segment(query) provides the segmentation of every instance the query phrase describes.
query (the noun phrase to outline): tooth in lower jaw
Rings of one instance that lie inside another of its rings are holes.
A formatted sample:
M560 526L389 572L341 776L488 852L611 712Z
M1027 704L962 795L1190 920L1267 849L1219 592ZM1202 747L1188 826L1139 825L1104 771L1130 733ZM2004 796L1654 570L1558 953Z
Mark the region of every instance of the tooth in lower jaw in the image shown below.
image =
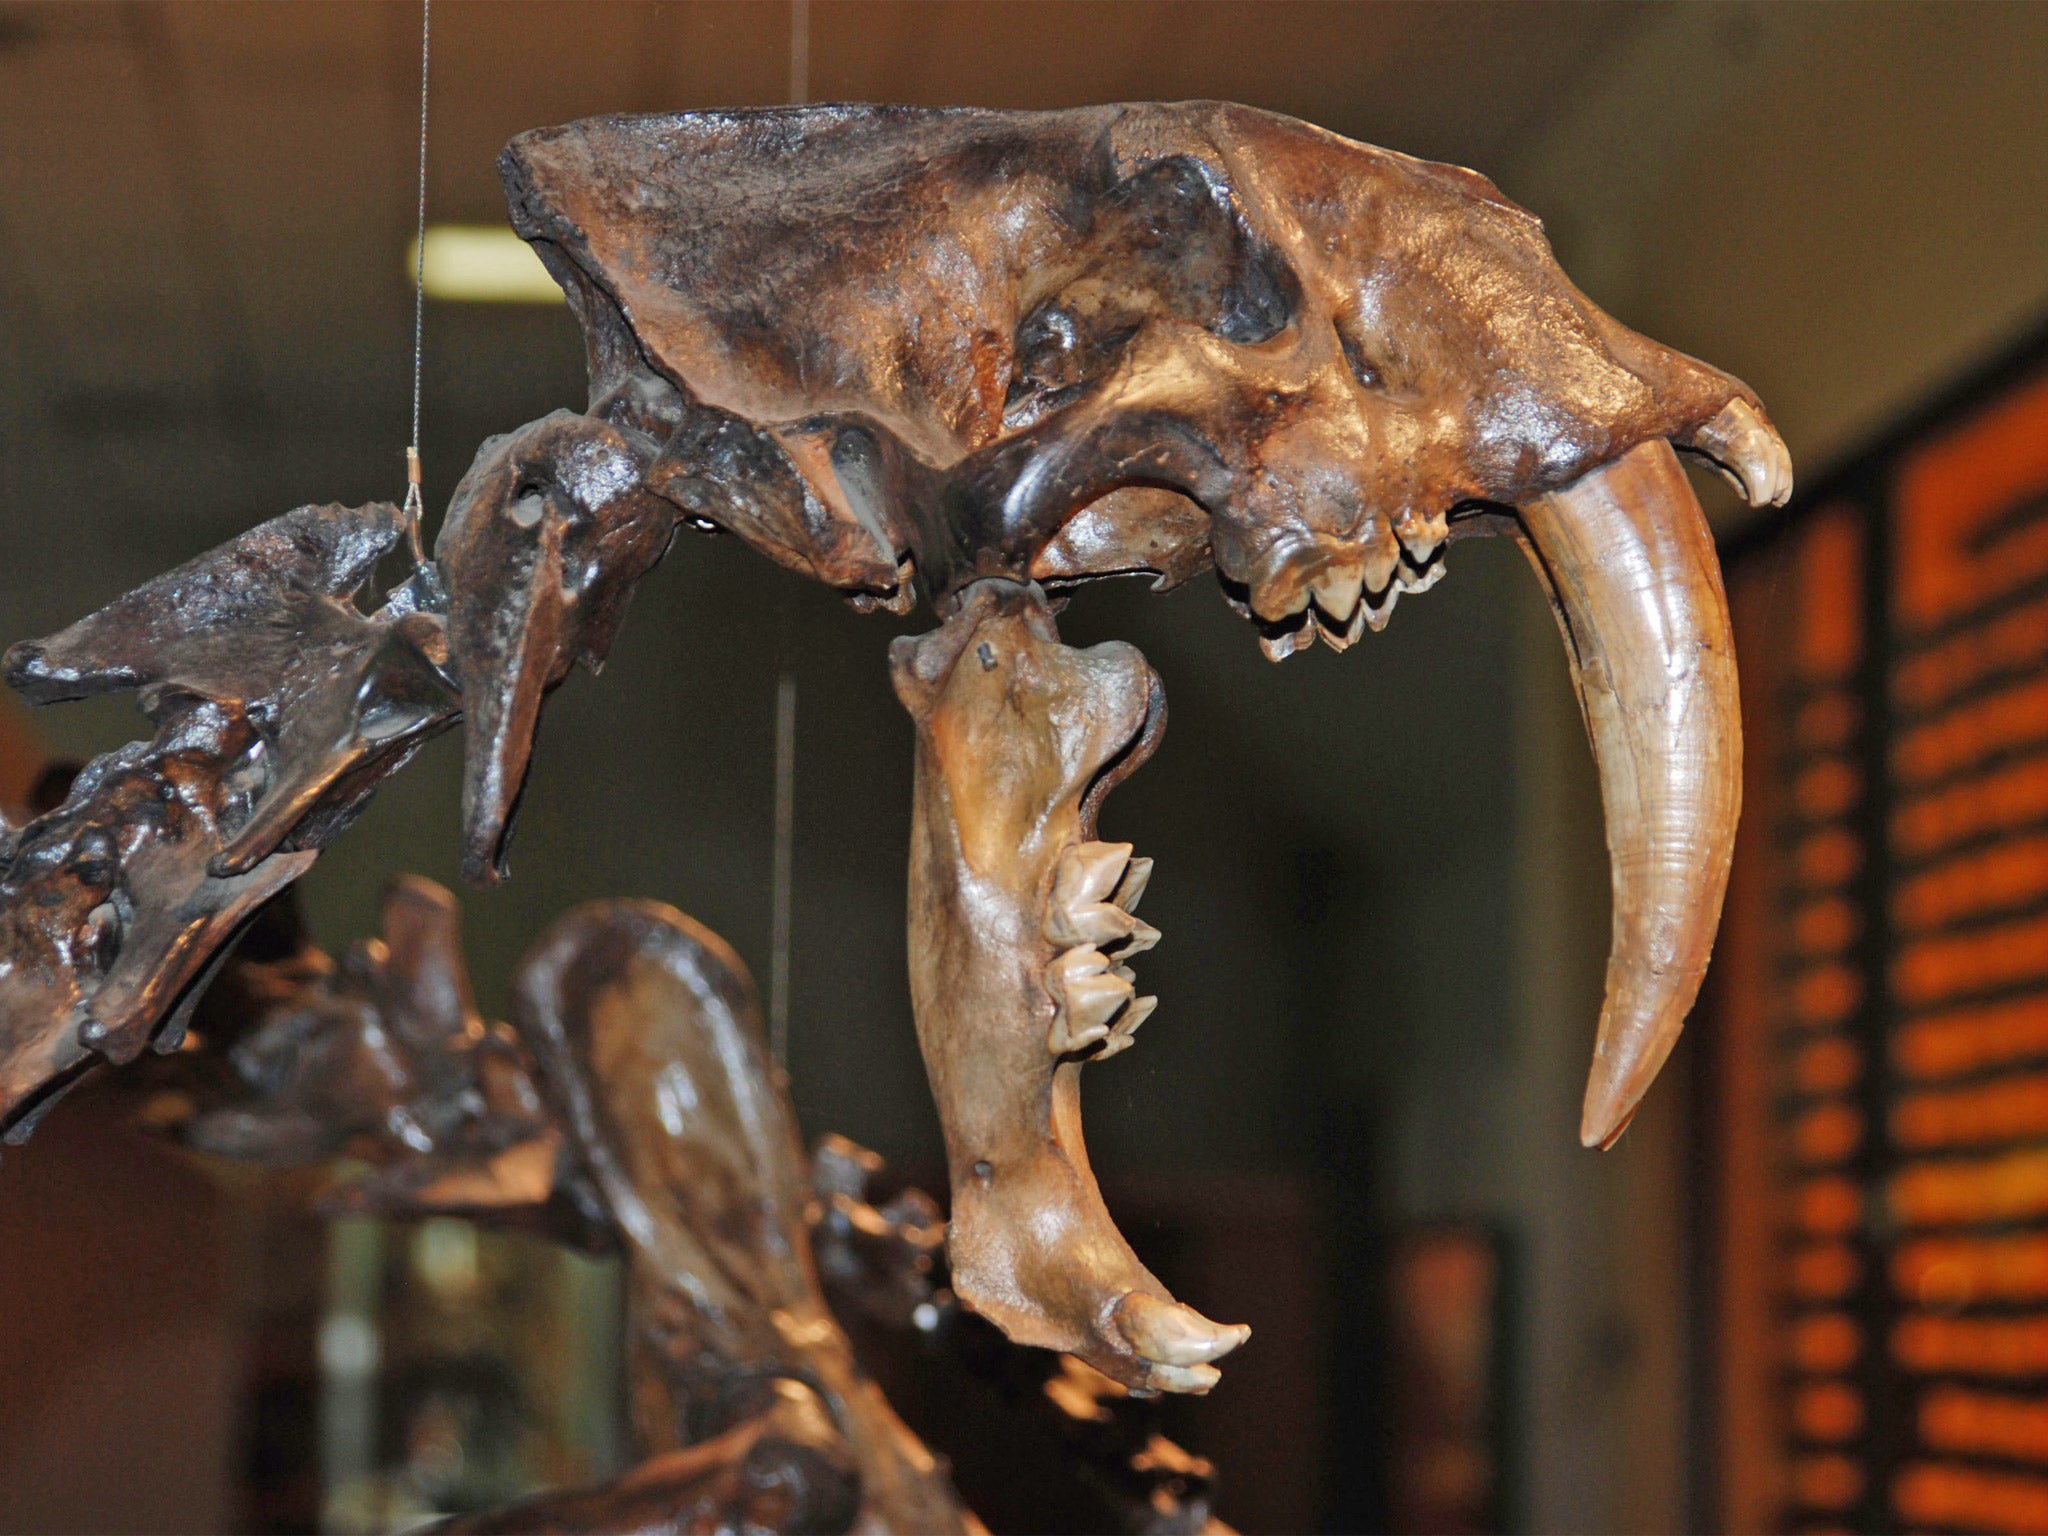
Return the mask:
M1134 1290L1121 1299L1112 1317L1116 1327L1143 1358L1159 1366L1189 1368L1207 1365L1243 1344L1251 1333L1247 1325L1223 1325L1211 1321L1190 1307Z
M1412 594L1427 591L1440 581L1447 571L1446 563L1440 561L1424 570L1416 571L1404 566L1397 579L1398 590Z
M1130 865L1131 844L1089 842L1076 845L1065 853L1056 871L1044 929L1047 938L1063 947L1112 944L1130 939L1138 950L1157 942L1157 931L1131 917L1128 908L1111 901Z
M1116 1019L1108 1034L1102 1049L1094 1059L1099 1062L1119 1053L1133 1044L1135 1032L1156 1010L1158 997L1151 995L1133 997L1130 1003Z
M1052 897L1053 903L1070 905L1100 902L1108 899L1132 863L1133 844L1089 841L1074 844L1063 854L1055 875Z
M1349 572L1330 571L1311 588L1318 609L1341 630L1353 616L1360 600L1363 577L1361 572L1354 570Z
M1056 1008L1048 1034L1048 1050L1057 1057L1092 1045L1108 1036L1110 1022L1133 998L1132 982L1111 972L1109 960L1098 950L1084 946L1058 955L1047 968L1044 982Z
M1153 1365L1149 1374L1155 1385L1152 1391L1164 1390L1192 1396L1206 1395L1220 1380L1220 1371L1212 1365L1198 1365L1187 1367Z
M1121 884L1117 888L1114 900L1127 911L1135 913L1139 902L1148 886L1155 861L1151 857L1139 856L1130 859Z

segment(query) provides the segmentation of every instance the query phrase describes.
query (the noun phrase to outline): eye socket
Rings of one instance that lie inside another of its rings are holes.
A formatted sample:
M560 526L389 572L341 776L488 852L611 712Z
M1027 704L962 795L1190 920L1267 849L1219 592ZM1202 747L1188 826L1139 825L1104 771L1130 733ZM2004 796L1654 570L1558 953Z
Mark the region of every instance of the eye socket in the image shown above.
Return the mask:
M1377 390L1385 388L1385 382L1380 372L1367 357L1358 342L1340 326L1335 327L1341 350L1354 377L1365 388Z

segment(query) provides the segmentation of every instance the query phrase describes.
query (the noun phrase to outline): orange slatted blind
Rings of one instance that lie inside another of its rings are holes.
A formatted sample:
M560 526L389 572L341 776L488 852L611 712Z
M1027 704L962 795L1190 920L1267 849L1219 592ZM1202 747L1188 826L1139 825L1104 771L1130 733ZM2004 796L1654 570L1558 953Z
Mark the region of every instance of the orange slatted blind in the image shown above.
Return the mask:
M1713 1001L1718 1024L1721 1296L1720 1522L1727 1530L2048 1532L2048 374L2037 374L1916 441L1883 446L1838 480L1846 488L1729 570L1749 749L1746 802Z
M1863 1234L1869 1209L1864 1165L1871 1132L1863 1092L1872 1067L1864 1015L1869 993L1859 948L1868 925L1859 881L1871 863L1863 832L1867 715L1858 687L1864 670L1865 532L1859 511L1846 505L1809 518L1766 559L1729 573L1743 688L1746 765L1745 809L1716 969L1722 1114L1720 1206L1723 1215L1720 1522L1727 1530L1774 1530L1790 1515L1840 1525L1867 1495L1869 1406L1862 1378L1875 1351L1857 1303L1875 1281Z
M1891 496L1896 572L1891 591L1889 914L1896 940L1889 961L1889 1165L1883 1189L1895 1240L1887 1262L1894 1313L1888 1348L1907 1462L1888 1479L1892 1518L1903 1526L1994 1531L2048 1531L2048 797L2048 378L2022 387L1900 461Z

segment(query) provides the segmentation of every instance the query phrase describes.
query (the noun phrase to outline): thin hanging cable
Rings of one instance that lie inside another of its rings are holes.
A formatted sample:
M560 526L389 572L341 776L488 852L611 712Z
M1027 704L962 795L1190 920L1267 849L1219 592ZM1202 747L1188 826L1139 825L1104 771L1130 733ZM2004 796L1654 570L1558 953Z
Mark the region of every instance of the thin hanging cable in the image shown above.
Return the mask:
M810 59L810 23L809 0L791 0L790 16L789 99L792 104L807 103Z
M797 692L795 678L786 672L778 679L776 709L774 847L769 1015L771 1052L777 1065L786 1065L789 1021L789 985L793 853L794 765Z
M426 564L421 528L423 513L420 437L423 350L424 240L426 221L428 125L428 90L430 51L430 0L422 0L422 37L420 83L420 117L415 254L415 305L413 351L411 435L407 453L408 483L404 505L410 551L417 567Z
M791 660L791 611L786 588L779 594L778 613L782 662L777 684L773 870L772 874L769 1032L772 1057L778 1066L787 1067L793 852L794 766L797 687ZM793 105L807 100L810 54L808 0L790 0L789 97Z

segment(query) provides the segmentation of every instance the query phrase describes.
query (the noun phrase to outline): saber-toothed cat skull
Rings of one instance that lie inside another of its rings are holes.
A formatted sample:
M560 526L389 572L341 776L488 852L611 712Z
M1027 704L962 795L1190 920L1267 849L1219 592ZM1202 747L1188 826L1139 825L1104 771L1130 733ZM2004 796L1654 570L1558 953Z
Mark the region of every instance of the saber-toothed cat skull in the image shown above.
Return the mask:
M646 528L648 491L694 525L730 530L785 566L843 589L859 606L909 607L913 583L945 618L985 578L1052 585L1145 571L1171 586L1210 564L1274 660L1321 639L1342 650L1444 574L1445 547L1464 534L1505 531L1520 539L1557 610L1601 777L1615 893L1613 951L1581 1135L1607 1146L1634 1112L1694 1001L1720 913L1740 796L1740 736L1731 640L1712 540L1672 450L1707 458L1759 506L1791 494L1790 460L1754 394L1737 380L1625 329L1570 285L1534 220L1476 174L1374 149L1283 117L1219 103L1026 113L849 106L596 120L521 135L501 157L514 223L565 287L589 344L592 414L535 424L526 491L467 495L441 554L457 610L470 586L461 558L483 520L547 543L530 494L552 464L629 455L639 479L584 516ZM470 704L471 852L502 848L535 714ZM496 634L482 678L560 678L570 658L556 622ZM966 1110L959 1071L935 1086L950 1130Z

